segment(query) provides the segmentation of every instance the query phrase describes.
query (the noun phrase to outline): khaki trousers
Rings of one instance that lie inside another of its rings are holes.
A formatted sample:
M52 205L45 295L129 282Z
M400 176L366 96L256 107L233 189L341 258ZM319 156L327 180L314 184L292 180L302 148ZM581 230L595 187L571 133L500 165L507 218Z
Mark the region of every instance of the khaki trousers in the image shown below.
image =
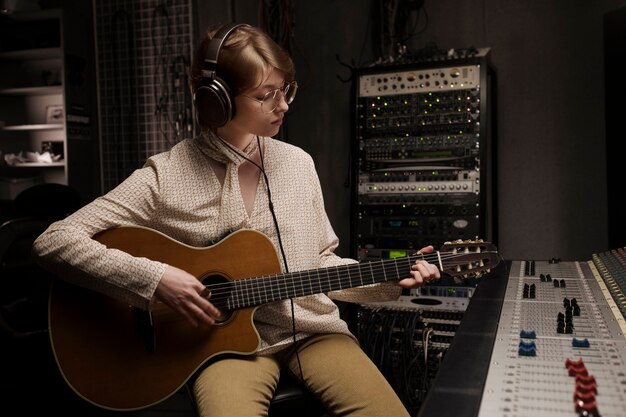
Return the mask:
M298 343L296 348L292 347L271 356L227 357L216 361L200 372L193 385L193 389L200 417L256 417L267 416L268 407L278 382L280 372L290 372L300 380L299 356L305 386L321 400L330 416L391 417L409 417L408 412L384 377L353 339L345 335L335 334L324 334L315 336Z

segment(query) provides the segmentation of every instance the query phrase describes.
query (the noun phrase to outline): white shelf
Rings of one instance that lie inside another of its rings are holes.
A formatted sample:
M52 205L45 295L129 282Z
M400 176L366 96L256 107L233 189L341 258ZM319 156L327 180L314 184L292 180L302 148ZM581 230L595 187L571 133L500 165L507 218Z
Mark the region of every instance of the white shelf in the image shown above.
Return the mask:
M11 60L32 60L55 59L55 58L62 59L62 51L60 47L54 47L52 48L42 48L19 50L12 51L0 52L0 59Z
M17 95L21 96L38 95L49 95L62 94L63 90L61 85L52 85L50 86L36 86L28 87L10 88L6 88L0 89L0 94L5 95Z
M61 167L65 167L65 162L54 162L50 163L44 162L25 162L23 163L16 163L11 165L7 165L8 167L21 168L42 168Z
M27 124L25 125L11 125L0 128L0 130L9 131L32 131L53 130L58 130L63 129L64 125L62 124Z

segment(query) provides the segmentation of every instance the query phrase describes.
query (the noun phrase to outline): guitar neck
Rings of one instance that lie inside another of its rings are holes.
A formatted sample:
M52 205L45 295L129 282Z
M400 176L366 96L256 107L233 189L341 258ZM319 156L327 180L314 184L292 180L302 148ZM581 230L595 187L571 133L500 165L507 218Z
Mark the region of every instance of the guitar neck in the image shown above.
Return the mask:
M409 276L410 266L418 259L425 259L420 253L419 255L362 263L355 263L324 268L237 280L230 283L233 287L228 289L230 293L226 307L230 309L236 309L264 304L269 302L363 286L405 278ZM221 291L218 289L212 291L212 296L220 296L214 291Z

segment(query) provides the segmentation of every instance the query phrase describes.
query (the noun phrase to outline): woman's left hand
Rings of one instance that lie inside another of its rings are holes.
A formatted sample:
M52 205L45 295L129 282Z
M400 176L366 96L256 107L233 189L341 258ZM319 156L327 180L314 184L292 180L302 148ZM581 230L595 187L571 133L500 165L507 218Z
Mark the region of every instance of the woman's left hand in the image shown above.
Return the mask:
M439 269L434 265L425 260L418 260L411 266L410 277L398 281L398 285L408 289L422 286L426 283L439 279L441 275ZM428 246L419 250L418 253L430 253L434 250L433 246Z

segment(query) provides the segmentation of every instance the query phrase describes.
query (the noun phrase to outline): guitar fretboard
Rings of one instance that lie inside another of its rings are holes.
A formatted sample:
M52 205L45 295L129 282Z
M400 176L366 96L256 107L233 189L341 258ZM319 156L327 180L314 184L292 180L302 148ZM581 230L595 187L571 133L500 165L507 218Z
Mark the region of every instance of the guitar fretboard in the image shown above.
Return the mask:
M410 273L410 266L415 260L424 258L420 255L384 260L335 266L318 269L244 279L239 280L229 283L229 289L221 285L211 290L213 303L220 299L224 299L223 291L228 291L226 306L229 310L254 306L269 302L369 285L408 277Z

